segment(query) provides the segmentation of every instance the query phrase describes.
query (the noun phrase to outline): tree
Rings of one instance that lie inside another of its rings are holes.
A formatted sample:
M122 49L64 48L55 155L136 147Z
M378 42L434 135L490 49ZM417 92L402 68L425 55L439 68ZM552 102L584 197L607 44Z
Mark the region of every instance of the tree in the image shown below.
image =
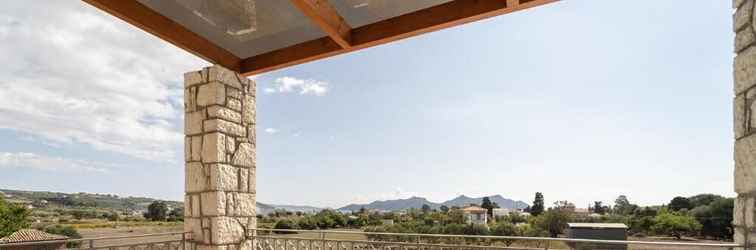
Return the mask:
M502 221L497 223L490 229L492 235L499 236L519 236L519 231L517 227L513 223L506 221ZM504 240L505 246L510 246L514 241L515 240L507 239L508 240Z
M423 204L421 208L421 211L425 214L429 213L431 211L431 207L427 204Z
M700 230L702 226L696 219L691 216L682 215L674 212L662 211L654 218L654 225L650 228L653 232L661 234L665 234L673 236L679 240L682 236L682 235Z
M555 209L551 209L536 218L534 224L538 227L545 231L549 231L550 237L556 237L563 232L563 230L567 227L567 223L571 220L571 216L569 212L563 210Z
M593 213L602 214L602 215L606 213L608 209L608 207L604 206L602 201L595 201L593 207Z
M535 198L533 202L533 204L530 209L530 213L534 216L537 216L544 212L544 198L541 192L536 192L535 194Z
M44 228L43 231L51 234L62 235L66 236L73 239L77 239L82 238L82 237L76 229L70 226L56 225L54 226L49 226ZM68 242L66 245L67 248L71 248L75 249L80 247L81 243L82 242Z
M284 230L288 230L295 229L295 224L291 221L287 219L282 219L284 220L280 220L274 225L274 229L279 229L279 230L283 229ZM274 233L283 234L288 234L295 233L297 232L278 231Z
M439 209L443 212L446 213L449 211L449 207L445 205L441 205Z
M168 215L168 220L171 221L183 221L184 215L184 209L183 207L179 207L172 210L171 211Z
M700 233L704 236L726 239L731 239L733 234L734 229L731 223L733 219L733 213L734 199L719 197L714 201L710 202L710 204L698 206L692 209L690 213L702 226Z
M704 205L708 205L715 201L725 198L721 196L713 194L699 194L689 198L691 205L693 208Z
M120 216L118 212L111 212L105 215L108 221L118 221L120 218Z
M628 199L625 195L620 195L615 201L614 212L615 214L626 215L632 214L638 207L639 206L630 203Z
M162 201L155 201L148 206L148 210L144 215L145 218L154 221L162 221L166 220L167 216L168 210L166 203Z
M482 199L481 208L487 209L487 213L490 219L491 218L493 217L493 209L497 207L498 207L494 202L493 204L489 198L490 197L485 197Z
M690 200L687 198L678 196L673 198L670 202L668 206L670 210L675 211L679 211L683 209L688 210L692 209L693 207Z
M0 197L0 238L4 237L13 233L21 229L29 227L29 222L28 224L27 218L30 212L23 207L11 204L6 203L2 197Z

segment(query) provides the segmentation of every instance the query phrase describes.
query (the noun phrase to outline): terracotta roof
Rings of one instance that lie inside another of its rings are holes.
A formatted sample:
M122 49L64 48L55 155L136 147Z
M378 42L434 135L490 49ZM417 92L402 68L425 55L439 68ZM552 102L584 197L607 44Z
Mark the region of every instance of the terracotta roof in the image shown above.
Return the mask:
M2 238L0 238L0 243L12 243L25 242L42 241L61 240L65 240L70 238L66 236L52 234L33 229L22 229L12 234Z
M479 207L472 206L468 207L461 209L466 212L479 213L484 213L488 211L487 209L481 208Z

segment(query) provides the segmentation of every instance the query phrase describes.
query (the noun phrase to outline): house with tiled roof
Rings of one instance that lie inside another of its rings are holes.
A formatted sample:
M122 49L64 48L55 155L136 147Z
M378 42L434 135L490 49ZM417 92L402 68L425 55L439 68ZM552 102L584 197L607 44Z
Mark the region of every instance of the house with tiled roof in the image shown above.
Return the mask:
M33 229L21 229L21 230L0 239L0 248L4 249L21 250L47 250L66 249L66 242L62 241L69 239L69 237L60 235L52 234ZM6 247L1 244L13 244L15 243L36 243L32 245L17 245Z

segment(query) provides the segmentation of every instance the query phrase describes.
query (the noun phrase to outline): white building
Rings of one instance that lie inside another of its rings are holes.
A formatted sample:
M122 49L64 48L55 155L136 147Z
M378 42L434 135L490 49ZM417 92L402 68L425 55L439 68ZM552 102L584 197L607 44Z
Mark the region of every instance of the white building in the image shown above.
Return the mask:
M494 208L492 212L493 212L494 219L495 218L502 216L506 216L509 215L512 210L505 208Z
M472 206L462 209L465 219L465 223L470 224L482 225L486 225L488 220L488 217L487 210L483 208Z

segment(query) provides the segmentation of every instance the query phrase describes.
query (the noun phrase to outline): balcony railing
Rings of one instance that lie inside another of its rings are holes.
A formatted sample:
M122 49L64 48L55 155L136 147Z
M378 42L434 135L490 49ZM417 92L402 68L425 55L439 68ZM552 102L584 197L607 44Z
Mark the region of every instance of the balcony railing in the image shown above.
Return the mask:
M252 239L256 250L445 250L516 249L528 250L541 249L676 249L732 249L744 247L733 243L718 243L643 241L632 241L531 237L422 234L380 233L353 231L255 229L253 235L247 235L248 239ZM77 239L37 242L0 244L0 250L19 249L33 249L37 246L56 244L65 244L70 249L89 249L130 250L134 249L167 250L192 250L198 248L190 241L191 233L171 233L149 234L144 235Z
M255 239L256 250L403 250L420 250L483 249L521 249L525 250L542 249L693 249L733 249L744 246L732 243L671 242L657 241L629 241L538 237L502 236L447 235L437 234L380 233L355 231L294 230L272 229L257 229L257 235L250 237Z
M59 249L59 247L50 247L59 245L63 246L67 249L97 249L120 250L146 249L153 250L180 250L195 249L194 245L189 241L191 233L174 232L166 233L148 234L132 236L126 236L106 237L75 239L14 243L0 243L0 250L27 249Z

